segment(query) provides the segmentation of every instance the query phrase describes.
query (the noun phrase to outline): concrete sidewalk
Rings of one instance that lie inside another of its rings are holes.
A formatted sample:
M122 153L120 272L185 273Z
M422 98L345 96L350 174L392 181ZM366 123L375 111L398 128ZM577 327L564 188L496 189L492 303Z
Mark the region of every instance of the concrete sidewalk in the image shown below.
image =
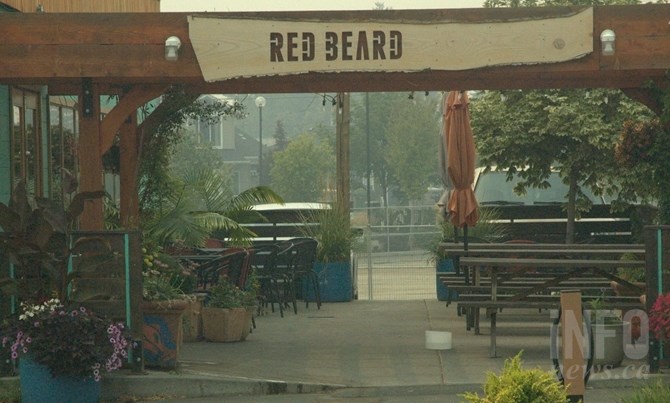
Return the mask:
M345 303L324 303L319 311L313 303L308 310L302 305L296 315L289 311L282 319L278 313L268 313L256 319L257 327L244 343L225 343L193 342L183 344L180 359L181 365L176 374L151 371L146 375L108 377L103 389L106 399L122 396L164 396L166 401L203 398L195 401L215 401L226 395L226 401L316 401L323 398L350 400L376 398L385 401L432 401L417 399L419 395L427 399L441 396L442 401L460 401L457 395L466 391L480 391L488 371L499 373L505 360L522 350L525 368L537 367L552 371L549 349L550 319L548 313L534 310L509 310L498 315L498 358L489 358L488 321L482 320L482 335L476 335L465 329L464 317L458 316L454 305L446 307L442 301L421 301L356 301ZM646 376L646 360L625 360L621 367L591 375L585 402L616 402L620 396L628 394ZM425 347L425 330L448 331L452 333L452 350L430 350Z

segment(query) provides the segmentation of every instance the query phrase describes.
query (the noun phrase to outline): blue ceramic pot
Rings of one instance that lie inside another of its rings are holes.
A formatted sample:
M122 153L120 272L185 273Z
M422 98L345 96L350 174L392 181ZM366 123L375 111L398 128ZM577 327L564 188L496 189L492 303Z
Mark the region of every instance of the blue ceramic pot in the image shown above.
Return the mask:
M19 361L19 376L21 391L21 398L23 403L41 403L45 402L56 403L92 403L99 402L101 393L100 382L96 382L92 377L86 378L82 378L74 376L52 376L48 368L44 365L37 363L29 356L22 356Z

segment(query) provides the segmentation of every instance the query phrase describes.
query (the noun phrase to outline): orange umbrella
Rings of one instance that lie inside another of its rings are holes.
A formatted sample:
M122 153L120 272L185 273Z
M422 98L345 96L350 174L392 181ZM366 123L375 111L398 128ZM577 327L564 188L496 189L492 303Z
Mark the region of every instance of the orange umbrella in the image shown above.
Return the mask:
M444 122L444 139L446 150L446 169L453 188L449 198L447 211L453 226L465 228L476 225L478 218L478 205L472 187L474 182L475 164L475 147L469 117L469 102L467 93L463 91L450 91L446 100Z

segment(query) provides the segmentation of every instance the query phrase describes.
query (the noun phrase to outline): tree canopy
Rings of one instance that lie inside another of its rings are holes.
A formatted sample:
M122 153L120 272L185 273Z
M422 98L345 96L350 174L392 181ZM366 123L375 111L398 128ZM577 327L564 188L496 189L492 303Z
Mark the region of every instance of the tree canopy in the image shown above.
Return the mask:
M289 143L284 151L275 152L273 156L274 163L270 171L274 190L283 197L285 201L324 201L324 190L328 188L330 182L334 183L335 161L334 151L330 145L325 142L319 142L314 134L300 134Z

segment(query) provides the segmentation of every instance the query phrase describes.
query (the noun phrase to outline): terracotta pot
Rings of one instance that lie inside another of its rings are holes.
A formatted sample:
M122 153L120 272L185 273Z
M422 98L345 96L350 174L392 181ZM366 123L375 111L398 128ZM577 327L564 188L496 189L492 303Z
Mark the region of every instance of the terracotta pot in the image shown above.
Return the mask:
M183 318L183 342L194 342L202 340L202 309L205 296L197 295L188 305L184 311Z
M145 366L171 369L176 368L180 349L183 339L183 330L182 321L183 313L190 302L186 300L174 300L170 301L143 301L141 305L144 319L143 330L143 355Z
M205 340L215 342L235 342L245 340L250 332L252 321L252 311L244 308L234 308L228 309L206 307L202 309L203 335Z

